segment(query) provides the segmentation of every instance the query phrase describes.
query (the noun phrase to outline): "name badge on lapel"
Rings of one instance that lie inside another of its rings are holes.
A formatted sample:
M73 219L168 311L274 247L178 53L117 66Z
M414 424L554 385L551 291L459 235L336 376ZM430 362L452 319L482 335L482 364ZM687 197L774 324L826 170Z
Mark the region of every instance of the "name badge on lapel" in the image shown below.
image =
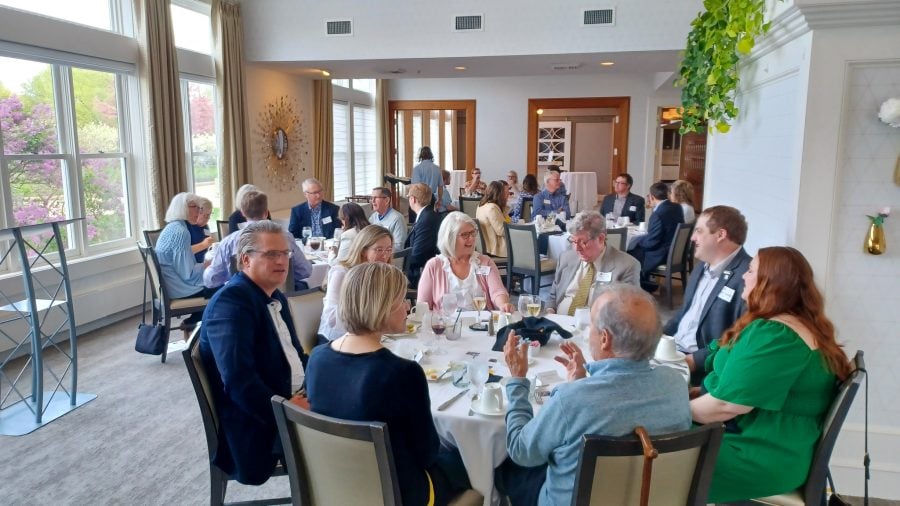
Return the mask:
M632 212L636 212L636 206L633 206L633 205L629 207L629 211Z
M733 298L735 293L735 289L725 286L724 285L718 295L718 298L726 302L731 302Z
M606 283L611 283L612 281L612 272L598 272L595 278L597 282Z
M544 199L543 201L544 205L549 205L547 206L551 205L551 201L548 199Z
M327 216L321 220L322 224L327 224L325 225L332 223L332 219L331 216Z
M479 266L476 271L477 275L485 276L490 274L490 270L489 266Z

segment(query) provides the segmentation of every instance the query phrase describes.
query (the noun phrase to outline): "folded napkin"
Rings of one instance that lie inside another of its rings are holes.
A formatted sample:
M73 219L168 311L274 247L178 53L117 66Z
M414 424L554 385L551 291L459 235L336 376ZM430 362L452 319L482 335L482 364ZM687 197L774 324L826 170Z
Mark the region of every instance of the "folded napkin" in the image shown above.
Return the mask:
M546 345L549 340L552 333L557 332L562 338L567 339L571 338L572 334L548 318L527 317L520 321L506 326L498 330L496 341L492 349L494 351L502 351L506 343L508 335L511 330L515 330L521 339L528 339L532 341L538 341L542 346Z

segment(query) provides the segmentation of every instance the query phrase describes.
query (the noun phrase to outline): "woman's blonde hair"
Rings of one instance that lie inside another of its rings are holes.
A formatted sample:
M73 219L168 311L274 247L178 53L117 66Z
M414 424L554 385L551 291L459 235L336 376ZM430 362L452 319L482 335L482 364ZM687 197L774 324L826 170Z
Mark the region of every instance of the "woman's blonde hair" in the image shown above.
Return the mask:
M339 263L348 269L350 269L360 264L365 263L365 253L368 248L373 246L376 242L385 237L390 238L393 247L393 237L388 229L377 225L372 224L361 229L354 239L350 246L348 253L348 257L343 261Z
M670 190L673 203L679 203L677 204L685 203L691 205L693 204L693 194L694 192L693 185L689 182L685 180L677 180L672 183Z
M345 325L348 332L355 334L362 334L383 331L386 320L397 303L402 301L407 289L407 279L401 270L390 264L376 262L360 264L350 269L343 281L338 310L338 317Z

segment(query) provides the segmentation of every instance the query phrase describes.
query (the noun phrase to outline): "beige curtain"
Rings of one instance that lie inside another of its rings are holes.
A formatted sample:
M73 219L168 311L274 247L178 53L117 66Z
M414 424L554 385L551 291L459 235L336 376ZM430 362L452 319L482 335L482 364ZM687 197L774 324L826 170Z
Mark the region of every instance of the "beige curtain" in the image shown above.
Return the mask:
M139 51L138 73L140 82L145 126L146 152L146 163L150 195L151 214L156 221L155 227L161 225L169 202L173 196L187 189L184 140L179 77L176 50L174 45L169 6L169 2L154 0L134 0L135 16L137 24Z
M219 0L212 0L211 22L215 49L214 53L218 109L220 118L218 132L221 208L226 216L234 206L233 197L238 187L251 181L252 167L248 151L249 137L246 109L244 101L245 91L245 84L243 54L243 36L240 6Z
M376 84L375 104L376 120L376 144L379 148L380 154L379 165L380 173L379 182L383 179L384 174L390 173L393 148L390 140L391 122L392 118L389 117L388 101L389 81L381 79L377 79ZM401 174L398 168L397 175Z
M332 84L330 79L325 80L314 80L313 92L314 112L314 177L320 181L325 193L324 198L332 201L334 190L333 149L333 113Z

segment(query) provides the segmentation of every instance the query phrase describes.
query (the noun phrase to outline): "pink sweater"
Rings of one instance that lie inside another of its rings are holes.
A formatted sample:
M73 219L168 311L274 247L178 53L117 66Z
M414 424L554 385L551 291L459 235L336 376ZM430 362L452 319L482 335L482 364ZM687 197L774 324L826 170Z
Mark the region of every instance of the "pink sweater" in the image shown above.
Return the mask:
M439 256L429 260L424 267L418 286L417 302L428 302L430 310L441 307L438 302L449 290L449 281L443 264L444 260ZM500 296L509 296L497 268L493 261L485 255L481 255L477 253L473 253L478 256L480 266L489 266L490 272L487 276L476 276L477 281L486 295L486 305L489 310L496 309L495 299Z

